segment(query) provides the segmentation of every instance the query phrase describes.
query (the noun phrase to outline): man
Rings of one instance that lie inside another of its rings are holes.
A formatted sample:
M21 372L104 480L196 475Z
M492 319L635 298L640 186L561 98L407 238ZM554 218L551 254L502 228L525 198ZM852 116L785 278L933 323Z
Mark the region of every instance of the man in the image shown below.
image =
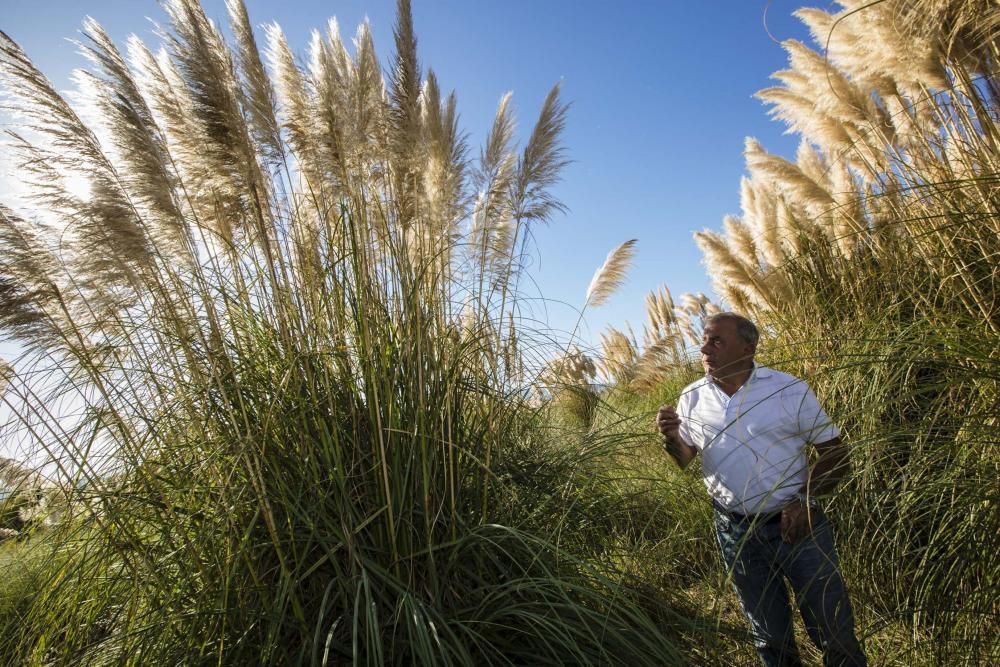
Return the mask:
M826 667L867 665L866 659L854 635L853 615L837 561L831 526L814 500L833 489L848 469L847 453L836 427L830 421L805 383L793 376L754 364L758 332L753 322L733 313L721 313L706 319L701 354L706 376L685 388L676 406L662 406L657 413L657 426L664 439L664 448L683 469L700 452L705 482L713 501L718 542L762 661L769 667L800 665L792 629L792 617L784 580L789 579L811 639L822 650ZM811 468L808 463L807 445L815 447L819 457Z

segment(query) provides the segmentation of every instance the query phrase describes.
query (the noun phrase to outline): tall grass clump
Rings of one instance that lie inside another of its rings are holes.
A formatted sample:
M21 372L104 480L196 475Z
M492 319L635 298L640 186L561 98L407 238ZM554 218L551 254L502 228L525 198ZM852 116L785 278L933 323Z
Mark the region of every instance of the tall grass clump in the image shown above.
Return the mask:
M845 430L853 449L854 474L833 503L841 522L846 566L870 634L892 625L910 637L909 660L932 659L938 664L989 664L1000 656L997 609L1000 581L1000 499L997 407L1000 396L997 351L1000 347L1000 86L998 82L1000 17L994 4L972 0L887 1L878 3L841 2L838 12L804 8L795 14L811 29L817 48L788 40L789 68L773 75L779 84L759 93L777 119L803 138L794 162L769 153L754 139L745 144L749 176L742 184L742 216L727 218L724 231L697 234L714 287L731 306L760 321L766 333L769 361L806 375Z
M332 20L326 33L314 32L305 66L297 63L279 27L268 25L262 54L241 0L229 0L232 45L194 0L169 0L158 53L133 37L123 54L97 23L86 22L80 48L93 67L77 74L78 104L66 103L10 37L0 34L0 73L21 130L9 136L28 195L0 208L0 331L26 350L4 399L19 422L18 436L45 450L70 490L68 517L31 550L49 550L0 642L5 664L675 664L681 659L663 631L665 615L589 556L587 539L558 541L538 505L559 521L558 491L568 479L551 475L551 463L571 476L579 463L545 456L547 436L528 400L532 372L518 325L520 259L529 230L562 209L550 190L566 160L560 140L567 109L553 88L523 149L516 150L509 94L503 98L482 151L473 160L457 121L456 99L419 67L409 1L400 0L391 73L385 80L366 24L360 27L349 51ZM75 416L55 414L61 401Z

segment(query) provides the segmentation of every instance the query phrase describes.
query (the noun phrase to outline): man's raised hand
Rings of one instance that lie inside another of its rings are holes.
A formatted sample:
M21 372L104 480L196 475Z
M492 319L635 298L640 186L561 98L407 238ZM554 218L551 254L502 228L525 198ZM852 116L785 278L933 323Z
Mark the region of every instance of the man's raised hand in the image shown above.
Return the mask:
M677 440L679 437L679 429L681 420L673 406L667 405L662 405L658 411L656 421L657 428L662 435L672 440Z
M664 436L663 447L682 469L687 466L696 454L696 450L685 442L680 433L680 426L682 421L675 410L674 406L664 405L657 411L656 423L657 429Z

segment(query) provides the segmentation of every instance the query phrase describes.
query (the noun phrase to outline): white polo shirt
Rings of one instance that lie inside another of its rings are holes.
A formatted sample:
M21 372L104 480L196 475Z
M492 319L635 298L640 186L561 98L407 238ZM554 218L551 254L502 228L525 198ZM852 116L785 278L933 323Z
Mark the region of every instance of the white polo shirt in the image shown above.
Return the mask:
M748 381L730 398L707 376L687 386L680 396L676 410L681 420L680 435L701 453L704 480L711 496L726 509L743 515L776 510L793 498L807 480L807 444L824 442L839 436L840 431L830 420L805 382L791 375L764 367L755 366Z

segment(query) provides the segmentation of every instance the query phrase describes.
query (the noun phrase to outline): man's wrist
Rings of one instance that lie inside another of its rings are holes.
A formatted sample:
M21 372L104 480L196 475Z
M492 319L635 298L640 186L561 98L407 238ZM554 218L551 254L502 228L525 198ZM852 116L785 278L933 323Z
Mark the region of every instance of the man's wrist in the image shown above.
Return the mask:
M818 506L818 501L815 496L800 490L801 491L796 492L794 497L798 502L804 506L814 508Z
M665 452L673 458L682 469L693 459L695 453L694 449L687 445L679 435L672 437L662 433L662 446Z

